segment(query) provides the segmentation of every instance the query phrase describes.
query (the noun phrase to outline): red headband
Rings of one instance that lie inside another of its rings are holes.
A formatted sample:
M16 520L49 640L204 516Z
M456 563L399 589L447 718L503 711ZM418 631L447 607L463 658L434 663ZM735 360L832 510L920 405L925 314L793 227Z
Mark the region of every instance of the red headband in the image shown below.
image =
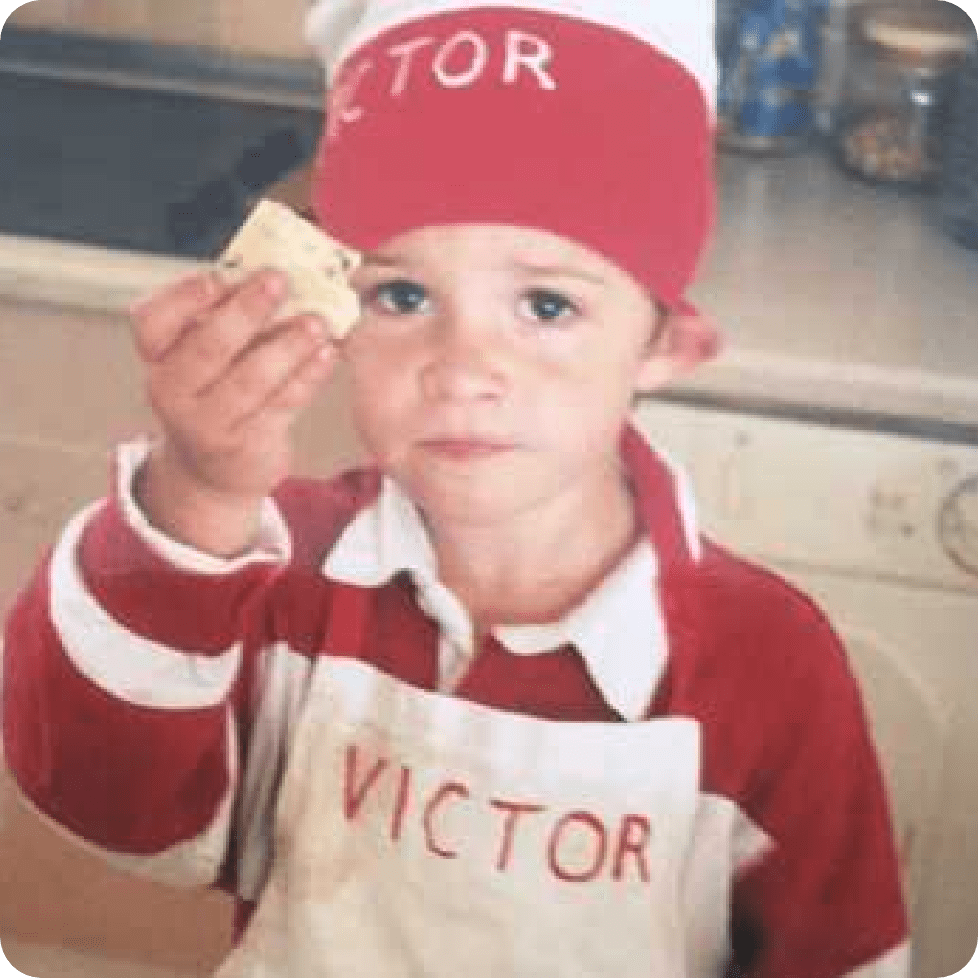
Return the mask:
M371 38L343 60L332 85L314 185L314 204L319 221L329 233L358 250L371 250L400 232L423 226L466 223L499 223L545 229L583 244L617 263L666 305L678 305L691 279L713 222L712 126L709 107L697 81L679 63L630 33L573 18L534 10L492 7L440 13L402 23Z

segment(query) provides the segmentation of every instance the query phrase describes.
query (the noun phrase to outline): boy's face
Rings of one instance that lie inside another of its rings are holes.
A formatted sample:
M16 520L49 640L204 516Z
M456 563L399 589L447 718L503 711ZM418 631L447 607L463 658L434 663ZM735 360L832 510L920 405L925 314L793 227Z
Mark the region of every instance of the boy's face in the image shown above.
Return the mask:
M605 258L551 233L504 226L425 227L396 237L366 258L351 280L362 301L362 317L345 342L358 427L366 445L383 469L398 480L430 519L446 518L485 524L562 498L585 503L601 481L618 476L618 437L635 391L660 386L682 369L669 323L637 283Z

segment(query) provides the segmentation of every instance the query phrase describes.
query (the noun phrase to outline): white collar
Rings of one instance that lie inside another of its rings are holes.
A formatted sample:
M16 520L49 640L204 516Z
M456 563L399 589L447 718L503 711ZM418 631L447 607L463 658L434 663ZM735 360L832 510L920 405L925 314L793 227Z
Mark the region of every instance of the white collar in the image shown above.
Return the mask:
M650 540L645 537L585 600L557 623L535 626L507 626L494 629L494 636L514 654L536 654L570 644L576 648L607 704L628 721L641 718L657 688L668 657L667 632L657 586L658 562ZM331 579L366 587L379 587L400 572L408 571L418 590L419 607L438 621L445 635L458 648L472 656L474 630L468 613L456 596L438 579L436 560L426 527L416 507L393 480L384 477L378 498L347 525L325 560L322 572ZM676 487L676 506L682 510L682 522L694 553L698 550L688 491L682 473L673 470Z
M536 626L508 626L495 629L495 636L514 653L530 654L571 644L579 651L590 675L607 703L625 719L636 720L643 716L656 689L666 664L668 649L664 618L658 600L656 556L648 540L643 538L617 567L575 608L556 624Z

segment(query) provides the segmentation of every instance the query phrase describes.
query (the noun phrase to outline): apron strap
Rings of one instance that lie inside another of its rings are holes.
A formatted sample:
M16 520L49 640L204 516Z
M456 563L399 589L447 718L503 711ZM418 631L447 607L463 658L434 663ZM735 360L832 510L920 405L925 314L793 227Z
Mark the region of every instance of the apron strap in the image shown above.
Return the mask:
M659 687L650 702L645 714L646 719L669 712L677 661L697 656L697 646L704 640L704 628L709 623L701 604L697 561L691 551L686 529L679 510L678 489L673 472L630 423L623 429L620 448L625 469L635 488L635 499L640 522L656 553L658 568L657 586L660 605L665 621L668 646L667 665Z
M675 567L694 563L678 503L678 489L672 473L664 462L632 425L628 425L623 429L620 450L626 473L636 487L635 499L641 524L653 543L660 567L664 574Z

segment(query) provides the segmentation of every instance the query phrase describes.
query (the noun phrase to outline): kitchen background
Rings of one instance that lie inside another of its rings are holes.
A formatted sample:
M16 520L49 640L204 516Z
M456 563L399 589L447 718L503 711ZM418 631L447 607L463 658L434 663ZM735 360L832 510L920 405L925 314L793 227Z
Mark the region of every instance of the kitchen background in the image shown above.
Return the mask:
M726 542L780 570L818 596L847 640L869 707L893 795L917 947L916 978L950 975L966 965L978 944L978 779L971 753L978 734L978 443L978 82L973 27L949 4L902 3L898 11L803 0L720 0L717 41L721 64L718 229L693 298L719 319L729 341L721 360L665 397L642 401L636 418L693 473L705 527ZM302 42L303 1L234 0L35 0L16 11L0 38L0 615L66 517L104 490L111 445L151 426L122 310L130 299L178 273L190 259L214 254L260 195L305 207L305 167L321 128L322 71ZM115 874L24 810L6 783L0 793L0 941L9 960L30 975L84 978L173 978L209 974L230 941L229 904L217 894L178 892ZM299 427L303 469L324 474L359 457L339 379Z

